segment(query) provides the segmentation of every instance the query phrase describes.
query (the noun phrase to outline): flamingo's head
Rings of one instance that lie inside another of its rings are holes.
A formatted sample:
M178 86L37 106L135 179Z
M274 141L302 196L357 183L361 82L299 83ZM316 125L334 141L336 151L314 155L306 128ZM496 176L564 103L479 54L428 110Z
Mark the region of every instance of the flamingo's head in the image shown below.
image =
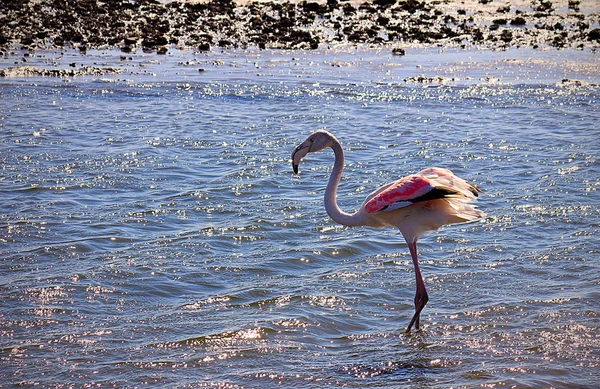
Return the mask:
M332 143L333 137L330 133L324 130L318 130L310 135L305 141L295 148L292 154L292 164L294 173L297 174L299 164L303 157L310 152L316 152L322 150L327 147L331 147Z

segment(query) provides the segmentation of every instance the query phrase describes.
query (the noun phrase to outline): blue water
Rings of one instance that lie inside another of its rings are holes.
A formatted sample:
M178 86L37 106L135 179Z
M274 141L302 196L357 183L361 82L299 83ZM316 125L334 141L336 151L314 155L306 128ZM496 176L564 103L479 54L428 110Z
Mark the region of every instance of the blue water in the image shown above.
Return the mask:
M24 64L47 68L89 65L122 67L122 74L57 78L0 78L0 386L76 387L363 388L466 388L479 387L594 388L600 386L600 209L600 61L596 53L577 51L476 51L413 49L401 58L379 50L338 49L325 51L237 51L202 53L173 51L166 56L112 52L36 52ZM290 152L317 127L332 131L346 148L346 167L337 198L342 208L351 212L377 186L429 166L446 167L485 190L477 205L489 215L479 222L445 227L420 238L420 258L430 300L421 317L422 329L406 336L403 332L413 314L414 274L408 248L397 231L337 226L326 214L321 200L334 157L330 151L310 155L303 161L299 177L291 173ZM23 63L21 52L0 59L1 68ZM413 81L422 74L427 82Z

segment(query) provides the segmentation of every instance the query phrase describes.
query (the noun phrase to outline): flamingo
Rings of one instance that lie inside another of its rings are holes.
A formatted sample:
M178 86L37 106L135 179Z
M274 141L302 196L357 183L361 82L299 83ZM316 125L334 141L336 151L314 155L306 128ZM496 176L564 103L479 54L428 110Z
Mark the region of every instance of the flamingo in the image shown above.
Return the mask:
M344 165L344 151L339 141L330 133L324 130L318 130L309 136L305 141L295 148L292 154L293 173L298 174L298 167L301 160L310 152L317 152L329 147L333 149L335 160L324 196L325 211L337 223L348 226L366 226L378 228L389 227L398 229L406 241L411 255L416 277L415 312L406 330L407 335L413 326L419 330L420 313L428 302L428 296L423 278L419 266L417 252L417 240L424 233L449 224L473 221L484 217L485 213L475 208L469 201L476 199L481 190L474 185L454 175L450 170L436 167L428 168L385 185L368 195L358 210L353 215L342 211L337 204L337 191Z

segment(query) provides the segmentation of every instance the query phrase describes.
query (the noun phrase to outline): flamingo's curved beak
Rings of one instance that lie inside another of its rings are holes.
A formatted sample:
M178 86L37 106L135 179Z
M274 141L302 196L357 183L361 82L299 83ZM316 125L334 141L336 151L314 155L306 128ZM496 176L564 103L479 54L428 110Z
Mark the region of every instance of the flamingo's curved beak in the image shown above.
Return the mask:
M310 145L304 145L304 143L297 147L296 147L292 153L292 164L293 170L295 174L298 174L298 167L301 160L308 153L310 149Z

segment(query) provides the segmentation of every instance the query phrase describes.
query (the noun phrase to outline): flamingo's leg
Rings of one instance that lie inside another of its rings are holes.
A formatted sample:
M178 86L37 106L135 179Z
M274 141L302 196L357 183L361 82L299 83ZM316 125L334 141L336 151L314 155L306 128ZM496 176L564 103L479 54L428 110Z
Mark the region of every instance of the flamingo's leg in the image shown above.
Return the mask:
M415 313L407 328L406 333L409 333L414 323L416 329L419 329L419 324L420 314L426 304L428 300L428 296L418 263L416 241L415 241L408 244L409 248L412 258L414 266L416 279L416 292L414 301L415 307Z

